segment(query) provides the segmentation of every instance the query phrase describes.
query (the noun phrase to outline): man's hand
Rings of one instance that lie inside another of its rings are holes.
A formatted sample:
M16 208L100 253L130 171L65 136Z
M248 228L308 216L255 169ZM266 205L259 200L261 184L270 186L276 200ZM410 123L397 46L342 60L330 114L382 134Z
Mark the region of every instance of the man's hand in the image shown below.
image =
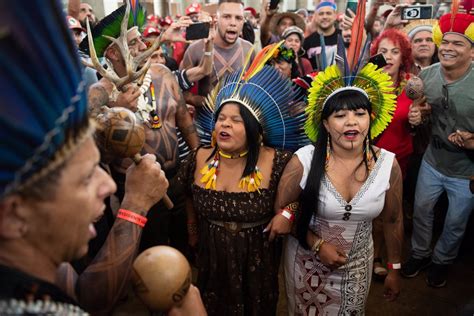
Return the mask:
M346 30L348 29L352 29L352 27L356 14L351 10L349 9L347 10L349 14L350 15L344 14L342 22L342 28Z
M188 292L179 305L174 307L168 312L168 316L189 316L187 315L203 316L208 315L204 307L199 291L192 283L188 291Z
M276 9L270 9L270 1L266 1L264 0L263 3L263 5L265 9L265 13L268 18L270 18L278 12L279 7L278 5Z
M462 148L473 150L474 148L474 133L471 133L467 131L463 131L457 130L457 131L453 133L448 136L448 140L454 144Z
M425 97L421 97L413 101L413 102L410 106L409 110L408 117L409 124L413 126L417 126L421 124L423 121L423 117L427 115L431 112L431 108L430 106L426 104L426 99Z
M123 91L119 93L119 94L115 102L113 102L112 107L123 107L135 112L138 110L138 99L141 94L141 93L137 85L133 84L129 84L125 86L124 85Z
M184 36L183 35L183 28L186 28L193 23L191 19L187 16L181 16L178 21L172 23L168 28L163 34L161 38L162 43L163 42L187 42Z
M146 154L137 165L133 164L126 170L125 195L122 204L122 208L130 209L135 212L143 212L145 216L150 208L163 198L169 185L164 173L161 168L160 164L156 162L156 157L151 154Z

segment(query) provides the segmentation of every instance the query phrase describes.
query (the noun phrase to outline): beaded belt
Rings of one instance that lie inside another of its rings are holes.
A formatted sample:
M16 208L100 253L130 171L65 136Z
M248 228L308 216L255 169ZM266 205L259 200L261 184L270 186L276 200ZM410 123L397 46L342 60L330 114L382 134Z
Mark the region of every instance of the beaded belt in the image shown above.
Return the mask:
M270 221L271 217L269 217L259 221L253 222L235 222L219 221L207 219L208 222L217 226L223 227L228 231L232 233L237 233L244 229L247 229L257 227L266 224Z

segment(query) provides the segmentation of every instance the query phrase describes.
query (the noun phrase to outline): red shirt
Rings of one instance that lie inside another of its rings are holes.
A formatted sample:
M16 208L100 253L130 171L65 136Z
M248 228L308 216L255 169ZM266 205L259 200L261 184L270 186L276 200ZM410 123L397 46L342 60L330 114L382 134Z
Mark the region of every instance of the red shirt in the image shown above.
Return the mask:
M407 97L404 89L401 94L397 98L397 103L395 112L391 122L381 135L375 145L379 147L387 150L395 154L404 178L405 177L410 156L413 152L413 139L411 132L410 124L408 122L408 118L409 108L413 101Z

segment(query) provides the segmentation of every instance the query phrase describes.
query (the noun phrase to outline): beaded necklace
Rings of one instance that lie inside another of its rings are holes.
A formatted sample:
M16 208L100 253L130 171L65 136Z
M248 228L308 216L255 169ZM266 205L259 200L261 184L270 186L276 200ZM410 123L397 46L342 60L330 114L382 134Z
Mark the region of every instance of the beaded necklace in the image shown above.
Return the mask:
M200 180L201 183L205 183L205 189L211 189L216 190L216 185L217 177L219 173L219 162L220 158L232 159L236 159L244 157L248 154L248 150L237 155L230 155L218 150L215 155L213 159L210 163L205 165L199 172L203 175ZM254 171L249 175L242 178L239 182L239 188L245 189L249 192L254 192L256 191L260 193L260 190L259 190L263 176L256 165Z

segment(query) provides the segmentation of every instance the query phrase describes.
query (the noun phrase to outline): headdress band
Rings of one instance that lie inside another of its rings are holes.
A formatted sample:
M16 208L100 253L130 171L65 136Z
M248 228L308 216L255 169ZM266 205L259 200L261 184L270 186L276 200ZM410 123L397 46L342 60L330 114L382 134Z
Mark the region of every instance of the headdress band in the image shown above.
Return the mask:
M320 3L316 6L316 11L319 11L321 8L326 7L330 7L334 10L336 11L337 10L337 6L336 3L329 1L324 1Z
M329 99L331 98L338 93L344 91L355 91L359 92L365 96L368 100L370 100L368 95L366 91L358 87L352 86L345 86L347 87L342 87L335 90L327 96L327 97L323 103L322 107L324 108Z

